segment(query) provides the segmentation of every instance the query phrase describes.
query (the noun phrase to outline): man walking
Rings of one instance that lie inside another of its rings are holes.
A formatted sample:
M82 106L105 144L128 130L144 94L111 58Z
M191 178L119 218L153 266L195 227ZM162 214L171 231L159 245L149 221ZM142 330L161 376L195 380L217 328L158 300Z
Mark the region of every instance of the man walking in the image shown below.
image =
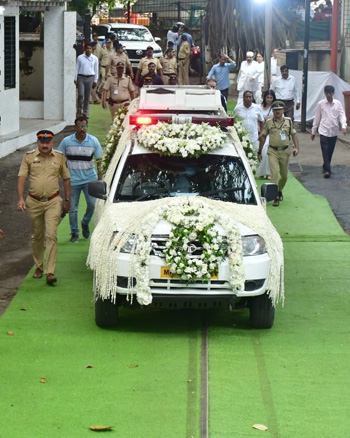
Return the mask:
M189 85L189 72L190 60L191 48L186 36L187 35L181 35L181 44L178 51L178 81L179 85Z
M230 84L229 74L231 70L232 70L236 67L236 63L226 55L227 54L222 53L219 58L219 62L212 67L207 77L207 83L215 76L216 85L216 89L220 90L221 94L225 97L226 101L228 100L228 96Z
M271 107L273 111L273 118L266 121L259 139L260 143L258 154L258 159L261 160L262 156L262 150L267 136L269 135L269 147L267 152L271 175L271 182L278 185L278 197L274 199L273 206L275 207L279 206L280 201L283 201L283 190L287 181L288 173L289 160L291 152L289 145L291 138L294 145L293 152L293 156L297 156L299 152L299 142L291 118L285 117L283 115L285 107L284 103L280 101L276 101L272 103Z
M234 110L234 114L242 118L242 125L245 127L249 134L250 141L257 154L259 146L259 134L261 131L263 125L264 119L261 109L258 105L253 103L253 95L251 91L245 91L243 95L243 103L237 105Z
M295 101L297 111L300 107L300 98L299 89L297 85L294 77L289 75L289 70L287 64L280 67L281 76L275 78L270 88L275 92L276 99L283 102L285 106L284 113L285 116L291 118L294 122L294 105Z
M167 49L165 53L165 56L160 58L160 62L162 66L163 72L163 80L165 85L169 85L169 78L175 74L177 74L177 61L175 55L175 50L173 49Z
M102 153L102 148L97 138L87 133L88 125L86 116L79 116L75 121L74 129L75 133L63 139L57 150L61 152L67 157L67 163L71 177L71 200L69 213L69 217L71 232L71 237L70 242L77 243L79 239L78 216L79 199L82 190L84 193L87 205L86 211L81 223L83 237L87 239L90 235L89 225L94 211L96 198L92 197L88 194L88 182L98 179L102 179L102 174L100 168ZM94 157L96 159L98 174L98 178L95 169Z
M259 64L253 59L255 54L251 51L246 52L246 60L241 63L241 65L237 80L237 89L239 93L237 104L241 103L243 99L243 95L245 91L251 91L253 94L256 102L256 93L259 88L259 77L261 73L259 70Z
M335 91L334 87L330 85L326 85L324 88L324 93L326 98L320 101L317 106L312 129L311 139L314 140L317 129L320 135L320 142L323 159L323 168L324 178L330 178L331 170L331 162L339 131L339 124L341 124L343 134L346 135L347 119L344 110L340 101L333 98L334 92Z
M30 218L32 230L32 243L33 257L36 268L33 278L38 279L43 276L44 269L43 264L45 246L46 248L46 266L45 271L47 284L52 285L58 281L55 275L57 252L57 229L62 211L67 212L70 206L70 197L71 193L70 176L64 155L57 151L53 150L53 142L54 134L48 130L42 130L37 133L37 148L29 152L23 157L18 175L18 182L17 189L18 197L17 210L22 211L27 210ZM59 180L60 176L63 181L65 195L63 204L59 192ZM25 181L29 175L29 191L26 200L24 200Z
M115 113L121 105L128 103L135 98L135 87L130 77L124 74L125 68L124 62L120 61L116 65L117 72L116 76L112 76L108 78L104 86L103 93L103 97L102 104L103 108L106 108L107 102L107 96L109 96L108 102L113 122Z
M89 113L89 107L91 90L96 87L99 76L99 69L98 58L92 54L92 43L87 43L85 53L78 56L76 63L76 70L74 82L78 90L78 102L77 115L83 115L88 117Z

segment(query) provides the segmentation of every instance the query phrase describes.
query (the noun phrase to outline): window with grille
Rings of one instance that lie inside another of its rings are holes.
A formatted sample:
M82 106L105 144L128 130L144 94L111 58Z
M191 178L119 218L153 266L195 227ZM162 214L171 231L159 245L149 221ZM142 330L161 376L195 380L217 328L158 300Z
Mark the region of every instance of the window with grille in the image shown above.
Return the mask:
M4 75L4 88L7 89L11 88L15 88L16 84L16 24L15 17L4 17Z

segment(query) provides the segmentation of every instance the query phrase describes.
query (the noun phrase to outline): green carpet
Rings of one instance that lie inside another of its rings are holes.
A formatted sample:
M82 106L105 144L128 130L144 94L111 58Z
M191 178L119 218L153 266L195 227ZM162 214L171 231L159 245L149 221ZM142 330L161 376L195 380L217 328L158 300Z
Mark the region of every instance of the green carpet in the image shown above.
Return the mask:
M350 393L347 382L350 363L348 292L350 248L348 236L341 230L324 198L311 195L291 176L284 191L285 199L279 208L267 207L268 213L284 240L286 273L286 307L277 306L275 326L270 330L256 331L248 327L248 311L227 312L143 311L121 310L120 326L114 330L102 330L95 325L92 298L92 276L85 265L89 242L83 239L77 244L70 244L68 218L59 226L58 283L53 287L47 287L44 280L33 280L31 271L8 309L0 320L0 366L1 386L0 409L0 438L80 438L94 435L86 427L97 424L115 427L107 436L154 438L199 437L200 399L200 363L201 325L206 317L209 321L209 438L255 437L261 435L279 438L341 438L349 436L350 423L348 412ZM264 432L251 428L256 423L265 424L270 430ZM100 109L92 108L100 118Z

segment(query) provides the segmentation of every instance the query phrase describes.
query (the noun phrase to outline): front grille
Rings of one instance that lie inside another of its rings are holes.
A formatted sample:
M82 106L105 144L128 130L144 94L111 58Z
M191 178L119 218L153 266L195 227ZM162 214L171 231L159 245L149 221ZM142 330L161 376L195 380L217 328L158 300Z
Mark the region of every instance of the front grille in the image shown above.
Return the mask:
M168 235L152 235L151 244L151 254L159 257L164 258L163 254L166 248L166 244L168 240ZM188 253L190 254L190 258L200 258L203 252L203 248L198 240L196 240L189 243L188 248ZM225 242L225 238L223 238L225 246L227 247Z
M140 60L141 58L146 56L146 51L142 51L142 53L137 55L136 50L127 49L129 50L125 50L130 60L131 59L136 59ZM139 51L138 49L137 51Z

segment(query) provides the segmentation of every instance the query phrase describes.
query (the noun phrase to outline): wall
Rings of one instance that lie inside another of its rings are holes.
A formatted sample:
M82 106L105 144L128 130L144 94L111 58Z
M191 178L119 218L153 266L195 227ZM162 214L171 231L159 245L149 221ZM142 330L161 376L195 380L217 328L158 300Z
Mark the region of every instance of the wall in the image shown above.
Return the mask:
M19 130L19 77L18 58L17 56L16 75L16 87L12 89L4 90L4 56L3 58L4 51L4 17L0 15L0 24L1 28L0 35L0 69L1 73L0 80L0 135L6 135L12 132ZM18 36L19 22L19 7L10 7L6 6L5 13L4 11L5 16L16 16L16 33ZM17 38L16 47L16 52L18 55L19 45Z

